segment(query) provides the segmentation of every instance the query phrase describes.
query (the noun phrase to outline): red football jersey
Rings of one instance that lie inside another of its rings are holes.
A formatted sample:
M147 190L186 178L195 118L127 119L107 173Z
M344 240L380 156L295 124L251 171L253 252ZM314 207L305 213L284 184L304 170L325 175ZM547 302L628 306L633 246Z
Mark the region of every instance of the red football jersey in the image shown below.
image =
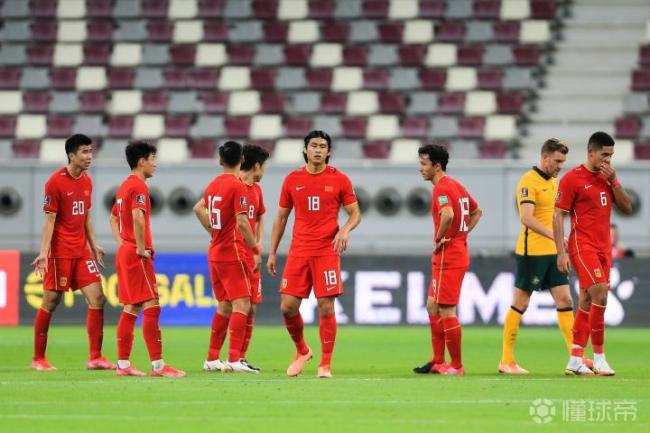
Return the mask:
M65 167L57 171L50 177L45 186L44 202L43 211L50 213L56 213L53 235L51 240L50 257L57 258L78 258L84 256L87 251L87 238L85 228L86 217L91 207L92 181L89 175L84 171L77 179L72 176Z
M112 214L118 218L120 236L123 241L135 245L134 225L132 212L135 208L144 210L145 222L145 248L149 250L153 250L152 238L150 227L150 218L151 208L149 192L146 182L135 175L130 174L123 182L118 190L115 203L112 209Z
M262 190L258 183L254 183L251 185L244 183L247 191L248 207L247 213L249 222L254 235L256 233L257 223L258 219L264 214L266 210L264 204ZM252 249L245 245L248 254L252 254Z
M450 269L469 266L470 261L467 246L467 239L469 228L470 214L478 207L477 203L462 184L446 174L433 189L432 212L435 228L434 239L440 223L440 210L448 206L452 207L454 214L453 220L444 237L450 239L433 257L434 265Z
M574 254L580 251L587 250L611 254L610 223L612 205L614 201L613 189L603 174L599 172L591 172L584 165L580 165L567 172L560 182L556 202L556 207L570 213L572 230L569 239L569 253Z
M314 256L337 255L333 250L332 242L339 229L338 218L340 207L352 204L357 201L350 179L344 174L333 167L327 166L323 172L316 174L309 173L305 167L295 170L286 177L282 187L279 204L280 208L295 208L295 220L293 230L293 238L290 249L290 254L298 256Z
M232 174L223 174L216 177L205 189L204 198L212 228L211 241L208 254L208 260L223 262L240 261L244 259L245 245L243 238L237 227L236 215L240 213L249 213L248 191L245 185L239 178Z

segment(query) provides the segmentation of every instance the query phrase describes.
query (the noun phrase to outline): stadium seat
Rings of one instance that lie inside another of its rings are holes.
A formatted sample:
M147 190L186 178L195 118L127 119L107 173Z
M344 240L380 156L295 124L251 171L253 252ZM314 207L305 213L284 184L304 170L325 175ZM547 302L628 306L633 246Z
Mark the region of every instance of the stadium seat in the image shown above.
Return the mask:
M86 65L101 66L105 66L109 61L111 57L112 47L110 44L104 43L86 43L83 47L83 63Z
M406 90L417 89L421 87L420 83L420 79L418 75L419 69L417 68L410 68L394 67L389 70L390 75L389 78L388 87L393 90Z
M371 90L376 90L387 89L390 77L388 69L371 68L373 69L367 69L363 71L363 75L364 83L363 88Z
M425 64L428 66L443 67L452 66L457 63L457 49L455 44L447 44L435 43L430 45L427 50L427 54L425 60Z
M232 115L247 115L254 114L260 111L261 105L260 96L258 92L254 91L236 91L230 93L228 113Z
M458 64L465 66L472 66L481 65L483 62L484 48L481 46L475 45L477 46L462 46L458 47L457 53L458 57Z
M632 89L638 91L646 91L650 90L650 70L635 70L632 74Z
M293 44L312 43L319 41L320 37L320 33L318 23L315 21L310 20L308 21L294 21L290 22L288 32L288 41Z
M222 21L208 20L203 21L203 40L206 42L223 42L228 40L228 27L226 22Z
M135 43L118 43L114 45L110 63L114 66L131 66L140 64L142 60L142 45Z
M303 162L302 152L303 146L303 141L299 139L281 139L276 142L272 158L274 163L287 164L299 164Z
M174 45L171 45L169 49L169 56L172 64L182 66L194 65L196 54L196 47L192 44L178 44Z
M404 19L417 17L419 8L418 5L418 0L390 0L389 4L388 17L391 19Z
M198 15L199 8L197 0L170 0L168 5L167 16L173 19L184 19L193 18Z
M106 17L111 17L112 15L113 7L112 0L88 0L86 3L86 16L91 18Z
M402 36L402 42L406 44L422 44L431 42L434 37L434 29L432 21L422 20L408 20L405 24Z
M211 159L215 157L215 151L217 144L215 140L211 138L207 138L205 139L196 139L191 141L190 146L190 154L192 158L197 159Z
M0 67L0 89L14 89L19 88L20 84L22 70L20 68L4 67Z
M295 66L305 66L310 63L310 59L312 55L312 49L310 45L302 44L298 45L286 45L284 48L284 52L285 64ZM313 66L329 66L328 61L329 59L325 57L320 57L326 61L322 65L317 62Z
M40 150L40 140L15 140L13 144L13 153L15 157L20 158L32 158L30 159L38 158Z
M252 0L252 8L253 16L257 18L276 18L278 10L278 0Z
M42 44L32 44L26 47L27 61L24 59L24 55L19 52L13 53L9 53L1 52L0 54L5 60L9 59L11 63L8 64L22 64L27 63L34 65L51 65L54 52L54 48L52 45ZM14 55L19 58L15 60L10 58ZM25 47L17 47L22 49Z
M439 69L422 69L420 73L420 80L423 88L431 90L435 89L436 90L444 89L446 84L447 76L447 71L441 68Z
M629 138L633 139L639 137L641 132L641 127L642 127L640 118L636 116L627 116L617 119L615 122L615 133L617 137L622 138Z
M351 67L339 67L334 69L332 84L332 91L347 91L359 89L363 86L363 73L361 68Z
M333 74L333 70L328 68L322 68L318 69L308 69L305 74L309 89L319 90L323 90L330 89L332 84Z
M87 29L85 21L81 20L65 20L60 22L57 31L57 36L56 40L60 42L76 42L80 43L85 41L87 37Z
M163 71L164 87L168 89L184 89L188 87L188 74L189 70L185 68L179 67L171 67L167 68Z
M192 126L192 117L185 115L176 116L168 117L164 119L164 137L188 137L190 134L190 130Z
M72 68L54 68L50 70L50 80L51 86L55 89L74 89L76 86L76 69Z
M156 156L158 161L162 163L181 163L186 161L190 155L187 142L185 139L179 138L164 138L157 141L157 151Z
M462 42L465 38L466 28L464 23L460 21L449 21L447 22L442 22L438 24L435 31L436 39L437 41L446 42L458 43Z
M400 64L404 65L415 66L419 66L423 64L425 55L425 49L423 45L404 45L399 47L398 52Z
M502 0L501 5L500 18L503 20L520 20L528 18L530 15L530 4L529 0Z
M406 102L401 94L397 92L392 92L388 93L379 93L378 99L379 105L379 112L383 113L400 114L404 112L406 106Z
M190 21L175 21L174 26L172 40L176 43L196 43L203 40L203 22L198 20L192 20Z
M444 114L462 114L465 110L465 93L461 92L447 92L439 95L437 100L438 106L438 112Z
M346 117L341 119L342 136L348 138L365 138L366 134L367 126L367 118L361 117Z
M389 155L389 143L386 141L379 140L375 141L368 142L363 145L363 152L365 158L374 159L387 159Z
M212 138L224 135L225 128L223 117L219 116L203 115L199 115L195 122L192 126L190 132L190 136L202 138Z
M425 114L429 115L436 112L438 108L437 98L438 99L437 93L425 91L416 91L408 95L407 113L412 113Z
M69 116L55 115L51 115L47 117L47 131L46 135L49 137L68 137L72 135L75 122L74 118Z
M527 20L522 22L520 34L520 42L523 44L541 44L548 43L551 39L550 26L548 21L540 20Z
M494 38L495 42L499 42L510 43L518 42L520 38L520 21L498 21L493 24L493 28Z
M15 91L7 90L5 91L0 91L0 115L11 114L19 114L23 109L23 97L20 91Z
M152 139L160 138L164 133L164 120L163 116L154 114L140 114L135 117L133 127L133 136L137 138Z
M309 63L312 67L331 67L340 65L342 62L342 49L341 45L333 43L322 43L320 44L316 44L311 52Z
M248 68L244 67L225 67L221 69L218 85L219 89L226 90L236 90L245 89L250 87L250 72Z
M346 111L347 103L347 93L324 93L321 97L320 106L320 110L325 113L343 113Z
M305 135L305 131L309 131L312 130L312 121L310 117L290 117L284 120L284 126L285 134L289 137L295 138L296 137L301 138Z
M216 43L202 43L197 46L195 53L195 59L192 59L196 66L207 67L224 65L227 61L227 55L225 45Z
M497 90L503 87L504 74L502 70L494 68L487 69L480 69L477 73L478 88L488 90Z
M636 144L634 150L635 159L650 160L650 142L642 142Z
M140 14L145 17L152 18L162 18L167 17L167 14L169 6L169 0L141 0L140 5ZM190 1L189 4L194 3Z
M50 93L47 91L26 91L22 93L23 99L23 105L22 109L28 113L47 113L49 109L49 105L52 98Z
M369 117L368 121L366 137L371 140L380 139L390 139L399 136L399 120L397 116L393 115L374 115Z
M146 26L147 40L154 42L169 42L173 39L175 40L174 36L175 32L174 23L170 21L158 19L147 20Z
M116 23L118 26L114 29L113 38L115 41L122 42L139 42L148 39L153 40L152 36L147 34L146 24L145 20L121 20Z
M540 64L540 57L541 55L539 47L536 45L521 45L513 48L513 54L514 60L517 65L526 66L536 66Z
M370 91L356 91L354 92L350 92L348 98L346 112L352 115L366 115L374 113L378 111L379 105L377 93Z
M57 40L58 32L58 22L55 20L34 20L31 24L31 39L38 42L52 42Z
M223 113L227 112L229 96L227 93L213 92L202 92L199 97L203 104L203 110L207 113Z
M2 115L4 116L0 116L0 137L14 137L15 132L16 128L17 120L16 116L6 116Z
M389 7L389 0L363 0L362 7L362 11L363 15L367 18L378 19L382 19L388 17Z
M488 140L513 140L517 135L517 130L515 118L514 116L506 115L493 115L486 118L485 127L485 132L484 137Z
M198 0L197 5L197 16L204 18L215 18L222 17L224 13L224 0Z
M518 115L523 113L523 99L521 94L517 92L506 92L497 94L496 99L497 112L503 114L514 114Z
M459 137L464 138L481 138L484 136L485 118L481 117L468 117L464 118L460 118L458 121L458 133Z
M402 22L393 22L389 21L378 24L377 28L379 35L379 40L384 43L400 43L403 37L404 25Z
M79 109L79 105L77 96L76 92L62 91L56 91L52 93L52 99L49 106L50 112L55 113L76 113Z
M363 158L363 153L362 144L361 140L351 140L341 139L336 141L334 148L334 153L338 161L339 160L359 160Z
M113 115L130 114L138 114L142 109L142 95L140 91L136 90L114 90L111 95L111 102L109 106L109 113Z
M477 84L477 76L476 69L468 67L453 67L448 69L446 84L446 89L451 91L456 90L470 90L476 88Z
M428 130L428 119L425 117L405 117L402 121L401 128L401 132L404 137L409 138L425 138L427 134Z
M421 145L421 141L414 139L396 139L391 144L388 158L391 162L402 163L414 163L418 157L418 149Z
M263 23L263 28L264 40L270 43L285 43L288 39L289 29L289 25L285 22L268 21Z
M229 137L244 138L248 138L250 135L250 129L251 121L250 117L230 117L225 119L225 125L226 135Z
M321 24L320 31L321 39L325 42L332 42L337 43L345 42L349 39L350 29L349 23L341 21L323 21Z
M112 41L113 37L113 33L115 28L113 21L109 19L90 19L87 23L86 28L87 42L108 42Z
M280 137L283 132L281 116L275 115L268 115L257 115L252 117L250 131L250 137L253 139L274 139Z
M107 125L107 132L109 137L131 137L133 129L134 123L134 116L114 116L108 118Z
M343 52L343 64L350 66L362 66L368 64L368 47L364 45L350 45L344 47Z
M486 19L490 20L497 19L500 17L501 0L475 0L473 9L474 17L478 19Z
M489 91L473 91L467 93L466 103L464 109L465 114L470 116L491 114L495 112L497 108L497 100L494 93Z
M46 116L38 114L22 114L17 117L15 129L15 137L19 139L28 139L41 138L45 136L47 131Z
M104 92L94 91L90 91L86 92L80 92L79 97L80 108L82 112L87 113L103 113L105 109L106 105L106 96Z
M284 113L285 109L285 104L286 102L284 93L274 92L266 92L261 94L261 111L264 113L275 113L280 114Z
M419 16L423 18L444 18L447 7L447 0L419 0Z
M551 20L555 18L557 13L557 6L555 0L530 0L530 15L532 18L541 19Z
M479 154L481 158L488 159L502 159L506 157L507 147L505 143L501 141L490 141L479 145Z

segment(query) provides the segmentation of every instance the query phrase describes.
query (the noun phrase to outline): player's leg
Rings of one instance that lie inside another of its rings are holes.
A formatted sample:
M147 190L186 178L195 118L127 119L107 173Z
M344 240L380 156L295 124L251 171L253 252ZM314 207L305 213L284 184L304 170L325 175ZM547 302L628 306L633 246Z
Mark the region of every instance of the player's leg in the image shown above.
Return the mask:
M578 302L578 308L575 317L572 332L572 344L571 355L565 370L565 375L584 375L589 376L593 375L592 370L585 365L583 360L585 349L589 339L590 330L589 323L589 311L591 307L591 298L589 292L585 289L581 289L579 293Z
M160 307L156 292L156 297L143 302L142 306L143 314L142 329L143 335L152 366L151 376L166 377L184 377L186 373L165 363L162 352L162 334L160 328ZM150 270L153 271L153 266Z
M228 354L228 363L232 365L234 363L239 363L241 359L241 350L245 341L247 319L251 306L250 297L242 297L232 300L232 312L229 325L229 332L230 336Z
M568 284L562 284L564 285L555 286L550 288L550 292L554 300L556 306L558 323L558 327L563 335L568 352L570 353L572 349L573 339L573 329L575 321L573 310L573 304L570 292L570 288Z
M318 370L318 377L325 378L332 377L331 370L331 360L335 344L337 330L337 326L335 312L335 297L323 297L318 299L319 323L319 334L321 342L322 355L320 364Z
M86 326L89 343L89 360L87 363L87 369L98 370L114 369L117 367L102 355L104 316L104 308L106 300L102 289L101 282L94 282L90 284L83 286L80 290L84 296L88 305L86 322Z
M464 375L461 350L462 344L462 330L456 314L456 305L444 304L438 304L444 330L445 341L451 360L448 368L440 371L441 374L450 375Z
M232 312L232 302L225 300L219 300L217 310L213 316L211 324L211 333L209 342L209 346L207 358L204 364L204 371L225 371L227 368L224 363L220 360L220 353L224 343L228 330L230 319ZM217 295L217 299L223 299L221 295ZM214 291L219 294L223 289ZM225 290L223 296L225 298Z
M37 310L34 325L34 353L32 361L32 368L38 371L52 371L57 369L48 363L46 357L46 351L50 321L53 314L61 300L63 292L49 289L44 289L40 308Z
M604 316L607 303L608 287L607 283L600 283L593 286L588 289L591 299L591 304L589 312L589 324L592 346L594 354L594 370L598 375L605 376L612 376L616 373L608 364L605 357L604 347L605 333L605 321Z
M250 311L247 319L245 339L241 351L242 362L249 366L251 368L258 371L262 369L252 366L247 360L247 354L253 332L256 314L256 304L252 301Z
M517 364L514 352L517 338L520 326L521 319L528 307L532 293L532 291L524 290L516 286L513 295L513 301L508 311L504 320L502 347L502 355L498 369L499 373L516 374L526 374L529 372L522 368Z
M445 361L445 352L444 329L442 323L442 318L439 313L439 309L438 305L435 301L435 296L432 285L430 285L426 306L429 318L433 357L423 365L418 367L413 368L413 372L420 374L428 374L430 373L439 374L441 369L448 367ZM432 284L434 280L432 277Z
M145 376L146 374L133 366L130 361L130 356L133 344L135 323L142 308L142 304L130 304L126 297L125 289L120 288L120 301L125 305L118 321L116 332L118 357L116 373L119 376Z

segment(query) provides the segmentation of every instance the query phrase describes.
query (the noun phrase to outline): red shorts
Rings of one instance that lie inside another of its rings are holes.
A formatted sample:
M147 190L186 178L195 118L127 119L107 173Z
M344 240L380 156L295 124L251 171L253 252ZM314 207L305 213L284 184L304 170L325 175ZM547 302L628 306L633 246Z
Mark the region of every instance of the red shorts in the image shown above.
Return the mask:
M230 301L241 298L251 297L251 272L246 264L240 261L228 262L217 262L209 261L209 265L212 285L214 295L218 301Z
M340 261L340 256L336 255L308 257L298 257L289 255L283 272L280 293L292 295L301 298L308 298L313 287L316 298L336 296L340 295L344 293L343 285L341 280Z
M570 256L571 265L578 275L580 289L585 290L596 284L603 283L609 285L609 278L612 262L611 254L602 253L590 251L583 251Z
M432 266L432 275L428 295L433 298L437 304L448 305L457 305L459 301L463 279L468 268L464 267L460 268L446 269L434 266Z
M246 264L250 271L251 297L251 302L255 304L260 304L263 300L263 296L261 282L261 274L259 269L255 273L253 270L255 266L253 258L251 257L246 259Z
M118 279L118 289L119 301L124 305L130 305L139 304L154 299L158 299L156 276L152 260L144 259L136 254L136 247L131 245L123 244L119 248L116 255L116 271Z
M84 257L71 259L69 258L49 258L47 270L44 275L44 279L43 286L45 290L56 291L64 291L75 290L86 287L94 283L101 282L101 277L94 259L89 251Z

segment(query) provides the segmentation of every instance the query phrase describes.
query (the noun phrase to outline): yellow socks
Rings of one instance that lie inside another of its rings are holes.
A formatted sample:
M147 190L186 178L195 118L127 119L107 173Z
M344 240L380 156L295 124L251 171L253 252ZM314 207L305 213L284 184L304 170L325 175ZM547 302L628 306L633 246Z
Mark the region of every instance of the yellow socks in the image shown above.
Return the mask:
M573 335L572 331L574 323L574 316L572 308L567 308L563 309L557 309L558 326L564 337L568 352L571 353L573 340Z
M507 364L515 362L514 353L514 349L521 319L523 313L515 308L512 305L505 317L503 332L503 342L501 363Z

